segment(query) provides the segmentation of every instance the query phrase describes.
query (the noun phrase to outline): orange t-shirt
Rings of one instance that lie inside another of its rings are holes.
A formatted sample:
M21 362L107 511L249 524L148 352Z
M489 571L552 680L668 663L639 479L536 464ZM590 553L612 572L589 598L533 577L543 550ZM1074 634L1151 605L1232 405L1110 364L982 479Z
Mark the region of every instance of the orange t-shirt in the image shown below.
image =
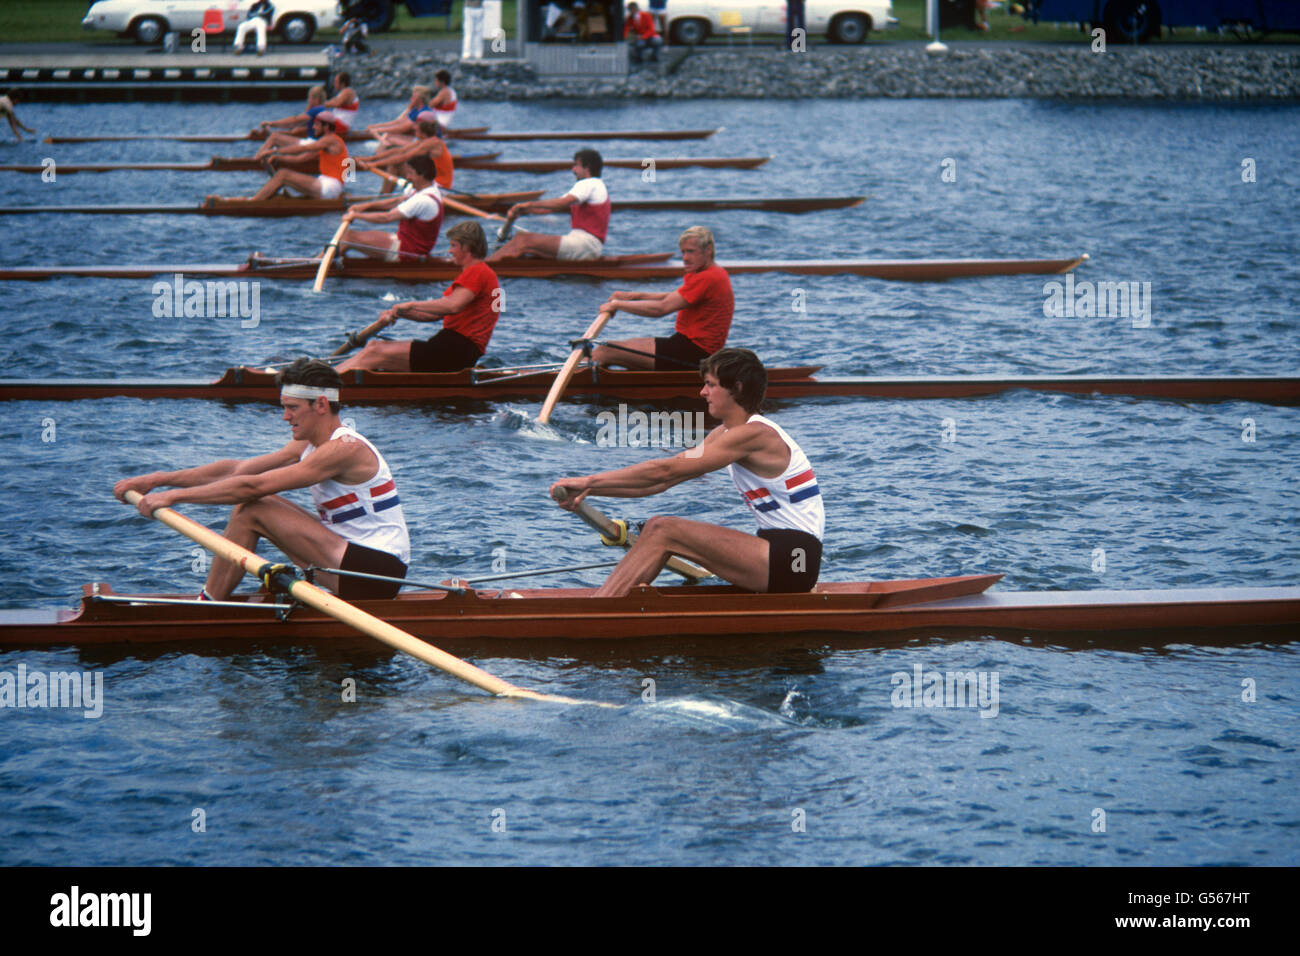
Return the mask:
M341 138L337 138L338 143L343 147L339 153L335 154L329 152L327 147L322 149L319 153L319 170L321 175L344 182L344 165L348 157L348 152ZM322 140L330 138L322 136Z
M473 342L482 352L486 351L500 313L494 308L498 302L496 291L499 287L497 276L487 264L481 261L466 267L447 289L444 295L450 295L457 285L472 292L475 296L468 307L443 318L443 327L456 332Z
M675 331L682 334L711 355L725 346L733 316L734 298L729 276L721 267L716 264L700 272L688 274L677 292L690 304L678 312Z

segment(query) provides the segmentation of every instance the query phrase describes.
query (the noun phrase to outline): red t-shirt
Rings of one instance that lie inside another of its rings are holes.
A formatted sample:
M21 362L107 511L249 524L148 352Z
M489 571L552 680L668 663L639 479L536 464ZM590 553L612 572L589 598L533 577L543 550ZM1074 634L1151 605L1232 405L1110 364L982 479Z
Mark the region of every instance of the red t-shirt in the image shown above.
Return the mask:
M654 17L646 11L639 11L635 18L630 18L625 21L624 40L633 29L637 33L638 37L644 40L648 40L658 35Z
M498 278L492 269L485 263L481 261L466 267L447 289L444 295L450 295L458 285L472 292L474 297L469 306L459 312L448 315L443 319L443 327L456 332L473 342L482 352L486 351L499 315L494 307L498 301L496 291L499 287Z
M678 292L690 304L678 312L675 329L710 354L724 348L733 317L734 299L729 275L717 264L700 272L688 274Z

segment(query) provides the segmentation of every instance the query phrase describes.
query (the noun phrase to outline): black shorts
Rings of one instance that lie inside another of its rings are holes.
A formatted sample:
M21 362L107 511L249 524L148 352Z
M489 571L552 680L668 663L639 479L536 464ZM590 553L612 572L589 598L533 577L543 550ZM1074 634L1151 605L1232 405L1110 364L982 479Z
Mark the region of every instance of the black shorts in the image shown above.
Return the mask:
M390 553L349 542L340 566L340 570L405 578L407 567L400 559ZM395 597L400 590L401 584L351 577L339 576L338 597L345 600L370 599L387 599Z
M483 354L473 342L455 331L443 329L430 339L412 341L408 358L413 372L451 372L472 368Z
M655 360L654 371L697 371L700 362L710 354L681 333L675 333L670 337L655 337Z
M760 529L757 533L759 537L769 542L769 573L767 589L768 593L804 593L812 590L818 581L822 551L822 542L810 533L791 529Z

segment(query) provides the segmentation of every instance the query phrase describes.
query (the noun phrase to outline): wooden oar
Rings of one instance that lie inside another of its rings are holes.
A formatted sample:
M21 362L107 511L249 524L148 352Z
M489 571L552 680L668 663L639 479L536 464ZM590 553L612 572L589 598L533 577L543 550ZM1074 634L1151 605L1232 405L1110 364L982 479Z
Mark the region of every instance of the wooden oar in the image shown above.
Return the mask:
M583 343L588 342L599 334L612 315L608 311L602 311L584 333L580 344L575 347L557 376L537 418L538 423L547 424L554 407L575 371L585 352Z
M337 251L341 239L350 222L345 218L340 225L323 254L313 287L313 292L321 292L323 287L328 269Z
M461 213L465 215L498 221L507 222L502 216L481 210L442 194L442 200L444 207ZM394 185L402 181L398 178L361 160L358 160L358 166L366 171L372 172Z
M354 349L362 346L372 337L385 327L386 323L382 319L378 319L358 332L349 334L346 342L331 353L329 357L333 358L343 356Z
M407 633L300 579L293 579L286 591L298 601L331 616L371 637L495 695L572 704L612 705L545 694L518 687L494 676ZM169 508L156 509L152 516L222 558L238 566L246 573L269 584L274 580L282 586L285 569L266 561L254 553ZM127 503L135 505L143 495L129 490L125 496Z
M575 513L601 534L602 543L613 546L620 545L625 548L630 548L635 539L635 534L630 533L625 522L612 519L584 500L573 509ZM713 576L712 572L677 556L671 556L665 567L692 582L694 582ZM555 492L554 497L556 501L566 500L567 492L562 488Z

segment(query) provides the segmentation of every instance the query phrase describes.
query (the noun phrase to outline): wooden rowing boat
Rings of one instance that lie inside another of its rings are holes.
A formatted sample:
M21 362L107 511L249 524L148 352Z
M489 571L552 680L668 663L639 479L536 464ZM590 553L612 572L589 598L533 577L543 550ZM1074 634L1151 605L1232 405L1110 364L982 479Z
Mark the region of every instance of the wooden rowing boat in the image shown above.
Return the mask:
M670 130L502 131L492 132L488 126L444 130L444 139L518 141L564 140L586 141L605 140L657 140L664 141L706 139L720 132L722 128ZM99 136L48 136L43 141L50 144L69 144L98 142L163 141L198 143L228 143L266 140L266 134L255 130L248 133L236 134L138 134ZM363 130L347 132L346 139L350 142L374 141Z
M615 168L641 170L652 167L658 170L671 170L689 168L712 168L753 169L767 163L771 157L706 157L605 159L602 164L606 168ZM548 173L570 170L574 164L573 159L541 160L532 159L518 160L500 160L475 157L457 157L455 161L456 168L503 172Z
M254 141L259 143L266 140L268 133L254 130L246 133L234 134L134 134L87 136L47 136L43 142L50 144L71 144L105 142L151 141L162 141L196 143L228 143ZM448 132L447 138L469 137L487 132L490 127L474 127ZM344 138L349 142L369 142L376 138L359 131L348 131Z
M1212 629L1243 629L1300 624L1300 587L1114 591L985 592L1001 575L972 576L862 583L823 583L807 594L757 594L726 586L639 587L622 598L596 598L588 588L466 590L462 593L414 591L388 601L356 601L356 607L431 643L477 639L609 641L691 636L754 638L761 635L860 635L867 633L946 629L981 632L1143 632L1176 630L1185 642ZM79 609L0 611L0 646L147 644L207 641L277 641L357 640L351 628L311 608L296 607L287 614L268 594L234 598L234 607L194 601L192 595L120 596L103 583L85 586ZM1294 641L1300 633L1289 627L1279 639ZM1245 634L1248 641L1264 639L1256 630ZM142 603L167 599L180 604Z
M452 131L455 139L480 141L531 141L554 140L589 141L600 140L653 140L662 141L707 139L721 131L722 127L705 129L661 130L609 130L597 131L553 130L531 131L458 130Z
M0 215L46 214L50 213L76 214L149 215L154 214L276 218L339 214L352 205L392 196L374 195L370 196L345 196L335 199L277 196L258 201L242 198L208 197L199 205L172 204L168 205L139 205L119 204L75 207L67 206L0 207ZM448 197L486 211L505 211L513 204L537 199L544 193L543 189L505 193L466 193L446 192Z
M213 157L206 162L92 163L61 163L55 167L58 174L99 173L126 171L237 172L261 171L265 168L263 161L252 157ZM691 168L755 168L767 162L771 157L693 157L695 158L619 159L604 160L604 166L610 168L645 169L650 162L659 170ZM502 172L548 173L572 169L573 159L544 160L540 159L498 160L499 152L454 157L455 168ZM315 156L298 162L276 162L277 168L305 171L315 170L319 164ZM0 172L39 173L47 171L46 166L29 164L0 165Z
M1085 255L1060 259L852 260L724 260L717 263L733 275L778 272L801 275L833 275L844 274L903 281L939 281L960 278L1032 274L1063 274L1071 271L1089 258ZM210 264L39 266L0 268L0 280L39 280L67 276L111 278L138 278L179 273L189 277L273 278L291 280L314 279L320 261L316 258L278 259L255 256L240 264ZM498 276L506 278L580 276L635 282L682 278L684 266L678 261L671 261L671 253L603 257L595 260L507 259L489 263ZM459 268L448 260L435 259L404 263L389 263L373 259L350 258L343 262L335 261L332 273L340 278L375 279L414 282L447 281L459 275Z
M139 215L146 214L263 217L268 218L341 213L348 205L383 197L375 196L345 197L329 200L277 196L263 201L214 197L197 206L181 204L159 205L38 206L0 207L0 215L58 214L96 214ZM732 197L639 199L615 201L611 205L615 211L717 211L748 210L797 214L857 206L866 199L861 196L838 197ZM452 198L485 211L505 212L513 203L529 201L542 196L543 189L508 193L446 193Z
M205 162L83 163L59 163L54 168L59 175L129 171L220 172L264 172L264 161L250 157L213 157ZM313 156L299 161L291 162L276 161L275 167L312 173L318 169L319 159ZM485 153L455 158L456 168L461 168L463 164L478 164L491 163L500 153ZM45 172L47 168L43 165L21 164L0 165L0 172L37 173ZM471 168L493 168L495 167L478 165ZM565 168L573 165L570 160Z
M1280 405L1300 405L1300 377L1266 376L1060 376L814 377L819 367L768 368L770 400L805 400L832 397L852 397L902 400L974 398L1021 390L1087 395L1111 395L1191 401L1241 400ZM344 402L353 405L432 404L468 400L542 399L554 380L554 370L519 373L482 368L451 373L344 372ZM280 396L272 375L247 368L231 368L217 380L0 380L0 401L70 401L118 397L278 403ZM583 369L573 375L563 395L622 401L667 403L698 398L699 376L694 371L664 372Z

